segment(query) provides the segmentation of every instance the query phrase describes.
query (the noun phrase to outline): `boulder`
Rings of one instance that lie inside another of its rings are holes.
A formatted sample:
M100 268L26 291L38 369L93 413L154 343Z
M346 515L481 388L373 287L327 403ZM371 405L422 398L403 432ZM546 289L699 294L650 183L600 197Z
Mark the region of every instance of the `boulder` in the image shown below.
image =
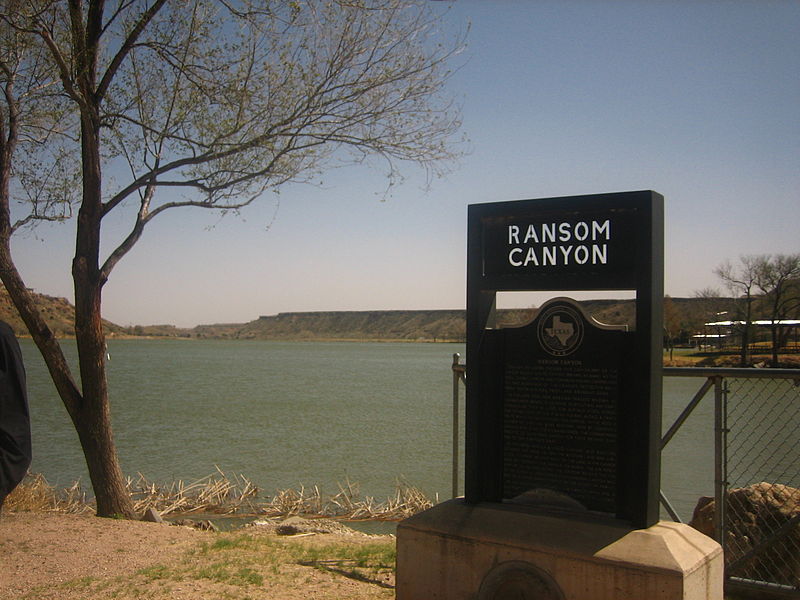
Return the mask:
M160 523L165 523L159 512L154 509L155 508L149 507L144 513L141 519L142 521Z
M732 489L726 492L726 530L723 542L726 565L734 565L728 576L769 582L792 586L800 586L800 489L780 484L772 484L763 482L742 488ZM715 537L714 518L716 508L714 498L702 497L697 503L690 525L699 531L711 537ZM758 549L752 556L745 556L754 549ZM774 541L769 538L778 535Z

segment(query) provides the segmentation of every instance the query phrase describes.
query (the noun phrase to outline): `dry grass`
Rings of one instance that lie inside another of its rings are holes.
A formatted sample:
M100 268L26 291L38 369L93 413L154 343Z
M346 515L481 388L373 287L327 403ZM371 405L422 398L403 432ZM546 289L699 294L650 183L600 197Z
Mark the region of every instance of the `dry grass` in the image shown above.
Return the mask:
M397 481L395 494L384 501L377 501L371 496L361 498L358 485L349 481L339 485L339 491L335 495L325 496L318 487L278 490L273 497L258 499L259 489L243 475L229 475L217 468L217 472L193 482L175 481L165 484L158 484L139 473L136 478L128 478L126 484L134 504L135 513L141 514L151 507L162 515L180 516L195 514L245 515L325 517L347 520L401 520L430 507L439 500L431 501L423 492L403 481ZM68 488L56 489L40 474L30 474L7 498L5 508L13 512L55 512L79 514L94 511L94 506L77 481Z
M227 475L217 467L217 472L190 483L179 480L164 485L160 485L148 479L139 472L135 480L129 477L126 484L134 503L134 508L137 513L142 513L151 507L163 515L174 514L211 513L222 514L253 513L258 511L257 503L258 488L252 482L242 475Z
M73 483L69 488L57 489L50 485L41 474L29 474L22 483L7 496L3 509L13 512L55 512L71 514L79 514L92 512L93 508L88 501L85 493L78 482Z
M339 492L331 497L322 496L317 485L307 491L304 487L280 491L260 508L262 513L268 516L287 516L294 515L317 516L350 520L401 520L433 506L434 502L425 496L423 492L403 481L398 481L394 495L381 502L369 496L361 498L357 484L348 481L345 485L339 483Z

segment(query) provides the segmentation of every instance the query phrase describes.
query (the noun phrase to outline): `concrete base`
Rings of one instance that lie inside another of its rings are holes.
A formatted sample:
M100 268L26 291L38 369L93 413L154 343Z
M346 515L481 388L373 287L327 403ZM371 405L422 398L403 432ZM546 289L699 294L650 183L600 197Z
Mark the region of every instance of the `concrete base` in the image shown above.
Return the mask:
M716 542L686 525L663 521L647 529L637 531L613 522L534 514L524 508L502 505L469 505L457 499L440 504L401 523L397 531L397 600L498 600L505 598L546 600L723 600L723 564L722 548Z

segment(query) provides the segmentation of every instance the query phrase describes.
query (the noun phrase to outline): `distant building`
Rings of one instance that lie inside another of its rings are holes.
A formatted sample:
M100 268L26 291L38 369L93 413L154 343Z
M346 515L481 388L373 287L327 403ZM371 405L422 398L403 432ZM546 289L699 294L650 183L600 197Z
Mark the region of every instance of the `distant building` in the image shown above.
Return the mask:
M737 347L741 345L742 332L745 326L745 321L740 320L713 321L704 324L704 333L691 336L700 345L713 346L721 349L725 347ZM755 333L752 337L750 347L767 344L771 344L771 338L769 332L773 326L777 326L781 331L780 339L784 340L782 348L793 350L800 350L800 341L798 337L798 328L800 328L800 320L796 319L780 320L775 321L759 319L751 322L751 326L755 328Z

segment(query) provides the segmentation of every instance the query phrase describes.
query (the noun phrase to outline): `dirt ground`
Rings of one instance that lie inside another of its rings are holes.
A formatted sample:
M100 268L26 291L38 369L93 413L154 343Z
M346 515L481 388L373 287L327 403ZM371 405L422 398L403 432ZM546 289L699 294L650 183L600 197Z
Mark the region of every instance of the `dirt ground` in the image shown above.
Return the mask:
M265 599L352 599L394 598L394 576L390 569L372 570L359 569L355 560L341 560L342 549L381 545L391 548L394 539L389 536L370 536L354 533L307 533L291 536L278 535L267 528L249 528L225 533L207 532L181 526L52 513L3 513L0 517L0 598L7 600L70 600L156 598L204 600L231 598L256 600Z

